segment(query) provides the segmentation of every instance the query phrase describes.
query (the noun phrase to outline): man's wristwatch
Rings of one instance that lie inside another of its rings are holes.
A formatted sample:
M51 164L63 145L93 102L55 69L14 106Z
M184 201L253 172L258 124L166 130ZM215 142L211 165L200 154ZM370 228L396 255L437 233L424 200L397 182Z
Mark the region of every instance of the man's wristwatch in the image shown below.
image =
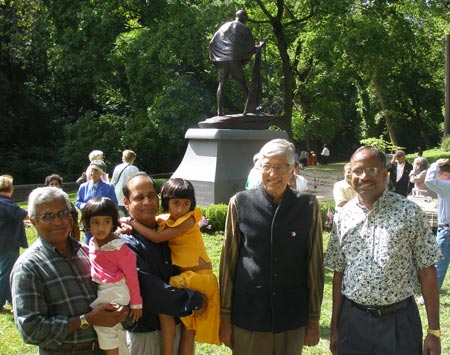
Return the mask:
M427 334L430 334L436 336L438 338L440 338L441 334L441 333L440 329L435 330L429 329L427 330Z
M85 329L89 327L90 325L87 320L86 321L85 315L80 315L80 327L81 329Z

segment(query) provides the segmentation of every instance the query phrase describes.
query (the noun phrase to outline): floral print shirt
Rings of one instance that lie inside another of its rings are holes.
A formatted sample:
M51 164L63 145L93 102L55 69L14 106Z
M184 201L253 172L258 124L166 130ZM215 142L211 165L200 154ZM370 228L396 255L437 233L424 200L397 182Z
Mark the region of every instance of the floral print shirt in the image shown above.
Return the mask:
M325 266L339 272L343 272L342 294L359 304L376 306L387 305L401 301L412 295L420 290L418 271L435 264L441 257L441 253L424 213L416 204L397 194L390 192L386 192L375 202L373 209L369 210L358 202L357 198L347 203L335 217L333 228L325 258Z

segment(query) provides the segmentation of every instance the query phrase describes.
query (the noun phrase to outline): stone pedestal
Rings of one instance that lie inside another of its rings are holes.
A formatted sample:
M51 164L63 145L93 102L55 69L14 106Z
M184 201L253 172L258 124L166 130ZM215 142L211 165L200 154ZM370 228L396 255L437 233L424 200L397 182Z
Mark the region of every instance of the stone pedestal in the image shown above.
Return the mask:
M187 179L194 185L198 205L203 206L220 203L228 203L230 197L239 191L243 190L249 172L253 165L253 157L267 141L278 138L288 139L287 133L283 131L249 130L230 129L189 129L186 133L185 138L190 140L182 162L172 176Z

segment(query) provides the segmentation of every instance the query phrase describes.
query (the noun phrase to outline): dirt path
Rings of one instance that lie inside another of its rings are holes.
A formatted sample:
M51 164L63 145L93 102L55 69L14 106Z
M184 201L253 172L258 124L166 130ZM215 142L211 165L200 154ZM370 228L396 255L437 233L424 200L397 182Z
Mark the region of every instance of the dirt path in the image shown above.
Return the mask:
M317 196L318 200L322 202L329 201L333 201L333 196L332 192L334 183L342 179L343 179L343 165L346 163L332 163L334 164L323 165L311 167L307 167L307 169L300 172L300 174L306 178L308 182L311 192Z

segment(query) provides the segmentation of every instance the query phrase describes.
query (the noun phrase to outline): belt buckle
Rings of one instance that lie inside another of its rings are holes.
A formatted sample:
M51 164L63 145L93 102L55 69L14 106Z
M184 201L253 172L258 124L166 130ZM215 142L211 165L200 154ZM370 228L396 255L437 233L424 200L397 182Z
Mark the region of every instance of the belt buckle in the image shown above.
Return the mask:
M376 315L380 317L381 317L382 313L380 308L374 307L367 307L366 312L372 315Z

